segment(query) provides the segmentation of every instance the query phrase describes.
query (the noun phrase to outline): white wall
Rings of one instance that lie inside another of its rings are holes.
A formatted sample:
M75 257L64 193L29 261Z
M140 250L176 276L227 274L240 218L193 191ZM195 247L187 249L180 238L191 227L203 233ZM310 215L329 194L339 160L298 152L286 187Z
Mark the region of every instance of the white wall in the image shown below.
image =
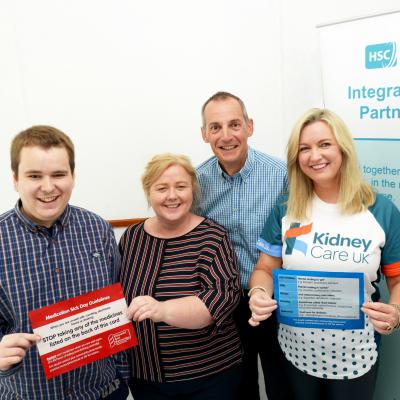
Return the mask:
M279 1L254 1L251 5L235 0L189 2L182 0L137 2L129 0L105 1L16 0L1 3L0 24L0 47L4 62L0 63L2 86L0 101L1 160L0 179L4 184L0 204L0 211L6 211L16 200L10 184L7 148L13 135L28 126L39 123L54 124L73 138L77 151L77 183L72 202L93 209L107 218L124 218L145 216L149 214L139 182L145 163L152 154L166 151L181 152L190 155L196 164L210 155L209 147L202 143L200 135L200 109L203 101L216 91L222 89L237 93L247 101L249 110L256 120L255 144L275 154L282 154L281 129L282 102L281 47L279 36L281 25Z

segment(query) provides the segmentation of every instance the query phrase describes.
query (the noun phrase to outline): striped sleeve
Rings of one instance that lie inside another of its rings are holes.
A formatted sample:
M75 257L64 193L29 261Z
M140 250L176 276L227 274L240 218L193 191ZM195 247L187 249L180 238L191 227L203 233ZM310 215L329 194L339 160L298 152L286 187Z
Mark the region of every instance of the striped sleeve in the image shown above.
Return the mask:
M239 270L238 263L230 242L225 233L212 258L211 256L209 266L205 268L201 278L204 289L197 293L197 297L204 302L215 322L216 327L221 326L226 319L231 316L239 301Z

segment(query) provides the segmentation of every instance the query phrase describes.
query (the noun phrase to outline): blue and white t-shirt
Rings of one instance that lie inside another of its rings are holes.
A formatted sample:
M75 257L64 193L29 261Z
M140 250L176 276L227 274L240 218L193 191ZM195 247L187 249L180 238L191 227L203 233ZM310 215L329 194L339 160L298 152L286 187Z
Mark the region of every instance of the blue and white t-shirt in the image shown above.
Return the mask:
M309 219L304 221L290 220L286 215L285 198L276 206L267 221L257 245L259 250L272 256L282 257L283 269L346 272L364 272L364 295L366 301L375 300L379 297L376 286L381 270L385 276L400 276L400 213L394 204L383 196L378 194L374 205L364 212L353 215L343 214L337 205L325 203L315 195L310 208ZM374 328L366 316L364 330L339 330L304 328L298 328L281 324L279 328L279 343L287 359L299 369L306 373L320 378L337 379L351 379L361 376L370 370L377 358L377 348L374 337Z

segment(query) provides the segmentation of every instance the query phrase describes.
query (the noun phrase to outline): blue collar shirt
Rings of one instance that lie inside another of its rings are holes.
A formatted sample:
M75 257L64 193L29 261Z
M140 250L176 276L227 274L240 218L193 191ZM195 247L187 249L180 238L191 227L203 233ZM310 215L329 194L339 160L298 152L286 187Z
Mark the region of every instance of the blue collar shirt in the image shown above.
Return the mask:
M240 264L241 282L242 288L247 289L250 276L257 261L259 253L256 247L257 241L267 218L280 195L286 191L287 185L287 172L285 163L278 159L253 149L249 147L246 161L242 169L233 176L229 176L221 167L216 157L212 157L197 167L197 175L201 188L202 193L198 213L217 222L226 228Z

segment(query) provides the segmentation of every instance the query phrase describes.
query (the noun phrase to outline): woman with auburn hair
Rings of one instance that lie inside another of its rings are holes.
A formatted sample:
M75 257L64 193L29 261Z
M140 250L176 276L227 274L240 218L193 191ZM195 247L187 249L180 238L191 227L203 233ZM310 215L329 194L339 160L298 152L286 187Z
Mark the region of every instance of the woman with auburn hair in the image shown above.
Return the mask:
M288 143L287 154L289 185L289 196L280 200L266 222L257 246L261 253L250 280L250 308L253 313L249 323L254 326L271 316L278 306L273 297L273 270L281 268L288 270L335 272L362 272L364 277L364 302L361 306L364 327L360 329L305 328L281 323L279 327L278 339L286 358L289 375L297 400L351 400L358 396L364 400L373 398L378 362L378 350L380 334L387 335L400 327L400 213L394 204L382 195L376 194L363 178L359 169L354 144L345 123L334 113L326 109L310 109L298 120L293 129ZM377 285L381 271L385 275L390 294L389 304L382 303ZM289 231L295 231L300 235L294 237ZM328 239L333 237L345 239L333 241Z
M132 373L130 385L135 400L148 399L236 399L241 378L241 345L232 314L239 300L239 277L237 261L225 229L211 220L193 214L192 210L199 196L199 187L194 169L185 155L162 154L152 158L147 165L141 182L149 204L154 210L155 216L128 228L121 238L119 246L122 258L120 279L129 305L128 316L134 320L139 344L129 351Z

